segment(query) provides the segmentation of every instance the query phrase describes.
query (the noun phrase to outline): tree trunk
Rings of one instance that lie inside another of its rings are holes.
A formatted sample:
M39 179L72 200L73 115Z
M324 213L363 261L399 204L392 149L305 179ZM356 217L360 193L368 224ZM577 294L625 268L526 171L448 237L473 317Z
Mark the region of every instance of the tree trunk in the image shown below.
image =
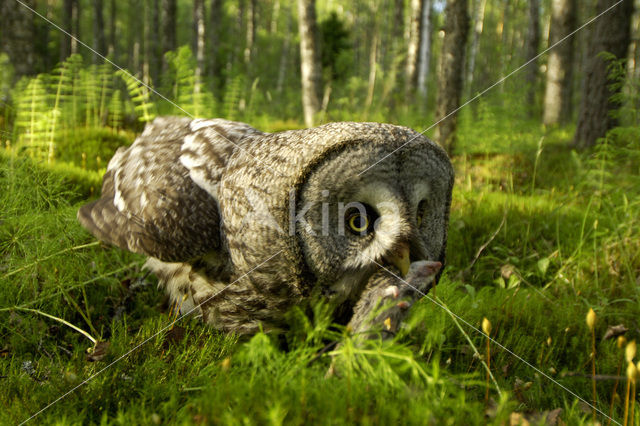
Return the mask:
M168 65L163 55L168 51L175 50L177 45L176 36L176 26L177 4L177 0L161 0L161 31L160 35L161 39L161 53L163 60L163 71L168 70Z
M78 37L77 30L77 25L76 25L78 13L78 0L64 0L62 11L62 28L74 37ZM77 50L76 42L72 38L66 34L61 32L60 55L61 62ZM5 22L10 22L7 18ZM7 16L4 13L3 16Z
M420 45L420 26L422 13L422 0L411 0L410 7L411 16L409 26L409 34L407 54L406 64L406 68L405 72L406 76L405 86L407 95L412 95L415 91L417 80L417 71L418 53Z
M204 22L205 11L204 0L194 0L193 7L193 22L194 26L193 43L196 60L196 64L194 80L194 94L199 94L202 90L201 86L205 63L204 50L205 52L205 20Z
M315 5L315 0L298 0L300 46L301 66L302 99L305 123L309 127L314 125L314 116L320 109L321 69L317 41L317 27Z
M210 5L210 15L209 26L207 30L209 34L209 40L210 46L208 50L208 55L209 63L208 65L209 73L212 83L216 81L220 75L220 68L217 57L218 56L220 40L220 27L222 20L222 0L211 0Z
M107 51L107 55L114 59L115 59L117 42L116 41L116 23L117 11L116 0L110 0L109 5L109 38Z
M472 89L476 62L476 58L479 47L479 41L483 31L486 0L476 0L474 10L474 16L473 35L472 42L469 54L467 77L467 89L470 95L472 93Z
M379 29L376 21L374 25L373 38L371 43L371 47L369 61L369 72L368 83L367 96L365 102L365 107L368 112L373 102L374 93L377 71L377 62L379 39Z
M291 10L287 7L284 12L287 14L287 27L281 53L278 74L276 86L276 92L280 94L283 90L284 86L284 82L287 68L288 68L291 39L292 36L293 18Z
M151 0L150 4L151 10L151 15L150 36L148 49L150 70L151 78L155 85L157 85L159 80L162 61L159 42L160 36L160 7L159 0Z
M587 59L587 66L578 122L573 144L580 148L594 146L598 138L605 136L606 132L617 124L616 120L611 116L611 112L619 107L619 104L610 98L621 89L612 90L608 70L608 61L599 54L603 52L609 52L617 58L622 60L626 59L631 36L631 18L633 14L633 0L623 0L622 2L603 15L595 22L595 26L592 30ZM597 0L597 13L601 13L615 4L615 0ZM616 76L621 79L625 76Z
M246 41L244 53L244 57L245 69L248 71L252 69L251 65L251 61L253 54L255 40L256 26L256 9L257 7L256 0L250 0L249 5L247 17L246 34Z
M275 0L272 10L271 21L270 20L269 30L269 34L273 34L277 33L278 24L280 13L281 6L280 4L280 0Z
M2 17L2 39L0 45L0 49L7 54L14 68L16 77L35 74L39 71L35 69L36 60L35 41L36 43L35 31L36 29L33 12L15 1L5 0L0 3L0 13ZM35 1L32 0L24 2L30 7L35 9Z
M448 0L445 10L445 33L442 50L442 68L439 77L439 88L437 101L435 138L449 153L453 152L456 136L457 114L463 89L464 65L464 57L469 28L469 19L466 0Z
M546 75L546 85L544 99L544 105L543 124L550 125L569 122L572 114L572 88L574 53L574 37L570 37L549 51ZM552 0L551 9L551 18L549 40L550 47L576 28L577 6L576 0Z
M78 53L78 42L81 38L80 29L80 0L74 0L72 10L72 27L73 29L71 33L76 37L71 39L71 54L75 54Z
M537 56L540 42L540 0L529 0L529 24L527 32L526 47L526 60L528 61ZM537 90L537 85L538 67L537 60L534 60L527 65L526 73L527 89L527 103L530 117L534 117L536 110L536 103L535 99Z
M418 83L418 90L421 96L425 99L427 92L427 83L430 63L431 43L431 27L430 23L432 6L432 0L423 0L421 14L420 46L419 50Z
M101 55L106 55L106 49L104 25L103 8L103 0L92 0L93 12L93 20L92 24L93 34L93 40L92 49ZM93 63L95 64L101 62L101 57L95 53L93 55Z

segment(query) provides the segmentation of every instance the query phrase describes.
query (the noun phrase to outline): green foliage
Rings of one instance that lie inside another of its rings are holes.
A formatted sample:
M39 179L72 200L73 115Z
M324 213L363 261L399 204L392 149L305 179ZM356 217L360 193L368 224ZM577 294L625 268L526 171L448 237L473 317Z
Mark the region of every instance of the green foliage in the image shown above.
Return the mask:
M244 100L243 96L244 80L244 75L238 74L227 83L226 90L224 93L223 110L224 117L230 120L234 120L237 119L239 113L245 109L243 104Z
M194 117L210 117L215 116L215 102L212 94L206 90L203 78L195 74L195 59L189 47L185 45L174 52L168 52L165 56L166 61L171 65L169 78L172 86L172 97L175 101L172 113L180 115L187 114Z
M47 159L47 153L53 150L53 146L50 146L51 140L48 133L53 121L56 117L56 110L49 110L49 94L46 89L45 79L43 75L32 79L22 80L18 86L17 90L19 100L16 105L16 119L14 124L14 128L18 135L16 146L18 152L24 153L33 158L43 159Z
M151 90L147 85L127 71L125 70L119 70L115 73L125 82L131 101L134 105L134 109L138 116L138 120L144 123L152 121L155 116L155 105L151 99Z
M321 62L327 73L330 80L340 81L345 79L353 65L352 54L350 50L349 37L349 32L344 22L334 10L323 20L319 24Z

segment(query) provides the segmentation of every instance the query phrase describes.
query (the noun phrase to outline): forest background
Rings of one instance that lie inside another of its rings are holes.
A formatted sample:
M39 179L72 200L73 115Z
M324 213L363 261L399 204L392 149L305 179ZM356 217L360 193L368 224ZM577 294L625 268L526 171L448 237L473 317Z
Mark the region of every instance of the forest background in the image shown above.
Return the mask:
M416 423L591 422L640 423L635 386L638 367L633 348L640 333L640 92L640 4L631 0L350 0L346 1L276 0L0 0L0 137L0 346L1 422L17 423L38 415L40 421L65 423L296 423L311 422ZM78 206L97 195L107 162L119 146L129 145L153 117L167 114L240 120L269 132L343 120L392 122L423 131L447 149L457 170L446 269L435 299L425 298L413 310L407 326L392 342L371 341L366 348L350 345L349 331L330 323L326 305L318 304L312 318L296 311L286 337L288 351L272 336L259 334L247 342L216 333L193 320L175 321L171 308L141 267L143 258L97 244L74 220ZM332 355L345 365L342 377L323 378ZM331 341L343 341L340 351L322 350ZM584 322L591 308L596 320Z

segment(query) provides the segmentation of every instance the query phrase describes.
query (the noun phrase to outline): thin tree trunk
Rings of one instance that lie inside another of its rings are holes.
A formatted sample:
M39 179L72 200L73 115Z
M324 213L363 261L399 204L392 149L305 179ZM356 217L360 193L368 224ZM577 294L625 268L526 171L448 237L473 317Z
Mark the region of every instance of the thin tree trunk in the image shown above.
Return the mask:
M116 23L117 11L116 0L110 0L109 5L109 38L107 51L107 55L113 59L115 59L117 42L116 41Z
M470 95L472 92L473 82L475 69L476 59L479 48L479 41L483 31L486 0L476 0L474 10L473 38L469 54L467 77L466 79L467 83L467 89Z
M423 0L421 14L421 29L418 68L418 91L423 98L426 97L427 91L427 83L430 63L431 43L431 27L430 23L432 6L432 0Z
M193 13L194 32L193 37L194 50L196 58L196 63L194 83L194 94L199 94L202 90L201 86L203 73L204 73L205 61L204 53L205 49L205 23L204 19L205 13L204 0L194 0Z
M150 63L152 39L151 32L152 21L151 14L151 3L155 0L143 0L143 34L141 42L142 56L142 79L147 85L151 85L151 78Z
M247 16L246 35L246 41L244 53L244 60L246 69L248 70L252 69L251 64L251 60L253 56L254 45L255 41L256 25L256 11L257 5L256 0L249 0L249 7Z
M275 0L272 11L271 21L269 27L269 33L273 34L277 33L278 24L280 13L281 6L280 1L281 0Z
M469 29L469 19L466 0L448 0L445 10L445 33L442 51L442 68L439 77L439 87L436 114L436 120L435 139L451 154L455 146L457 121L457 109L460 105L463 86L464 70L464 57Z
M106 53L105 33L104 28L103 5L103 0L92 0L93 12L93 20L92 24L93 34L93 39L92 48L101 55L105 55ZM93 63L95 64L101 61L100 56L94 53L93 56Z
M71 39L71 54L75 54L78 53L78 44L77 40L81 39L80 28L80 10L79 0L74 0L72 10L72 27L73 29L71 33L76 37Z
M413 94L415 90L417 81L417 72L418 52L420 44L420 27L422 12L422 0L411 0L410 6L411 8L411 16L409 26L409 35L405 73L406 77L405 86L407 95Z
M222 12L223 0L211 0L210 5L210 17L208 29L210 46L208 50L208 56L209 62L208 66L210 79L216 88L215 82L220 76L220 65L217 58L219 50L220 38L220 27L222 20Z
M529 0L529 24L527 32L526 51L526 60L528 61L537 56L540 42L540 30L539 26L540 14L540 0ZM536 109L537 78L538 74L538 67L537 60L533 60L527 67L526 72L526 80L528 85L527 92L527 103L529 110L529 116L534 117Z
M291 42L293 22L293 17L290 9L288 7L284 9L287 16L287 27L281 53L278 74L276 86L276 92L280 94L283 90L286 71L288 67L290 46Z
M78 0L64 0L62 11L62 27L67 33L61 32L60 53L60 60L62 61L75 52L77 48L77 44L73 37L78 37L77 29L78 4ZM5 18L5 22L9 22L9 20ZM67 35L66 33L70 34L71 36Z
M398 86L402 87L401 81L403 73L401 71L402 63L401 59L405 48L405 43L404 34L406 26L404 23L404 0L393 0L393 19L392 27L390 31L391 35L391 58L383 85L383 90L381 98L381 103L387 102L388 108L392 111L396 109L395 102L397 101L396 96L389 96L392 91Z
M374 25L374 31L373 38L371 44L370 56L369 61L369 70L368 85L367 96L365 102L365 107L367 112L371 106L373 102L374 93L377 70L377 59L379 44L379 33L377 25Z
M597 20L594 27L589 45L588 60L578 122L573 144L578 147L583 148L595 145L597 139L605 136L606 132L617 124L616 119L610 113L621 105L610 98L621 89L612 90L611 85L612 81L609 77L608 66L608 61L599 54L603 52L609 52L617 58L622 60L626 59L631 37L631 18L633 14L633 0L624 0ZM600 13L615 4L615 0L598 0L596 13ZM625 76L616 76L621 79Z
M572 114L572 94L574 51L574 37L570 37L551 50L549 54L546 75L546 85L544 99L544 107L543 122L546 126L569 122ZM577 12L576 8L577 4L576 0L552 0L551 11L551 18L549 40L549 46L556 43L575 29L576 25Z
M163 67L163 71L168 71L168 65L164 58L164 54L169 51L175 50L177 46L176 35L177 0L161 0L161 31L160 35L161 41L161 51Z
M320 110L320 101L319 97L321 86L321 67L319 59L319 54L317 46L317 27L315 5L315 0L298 0L300 46L301 66L302 99L305 123L308 126L313 126L315 114Z
M508 38L507 25L511 19L511 11L514 6L510 0L503 0L503 4L502 8L503 12L499 26L498 34L500 38L499 73L499 79L501 80L504 78L507 65L510 61L510 57L511 53L508 49ZM499 91L504 93L505 85L504 83L499 85ZM500 100L502 101L503 97L501 95Z
M151 15L149 33L150 38L147 40L148 44L147 51L148 49L148 61L150 68L150 75L152 82L157 85L160 75L162 65L162 61L160 49L160 7L159 0L151 0L149 6L151 9Z

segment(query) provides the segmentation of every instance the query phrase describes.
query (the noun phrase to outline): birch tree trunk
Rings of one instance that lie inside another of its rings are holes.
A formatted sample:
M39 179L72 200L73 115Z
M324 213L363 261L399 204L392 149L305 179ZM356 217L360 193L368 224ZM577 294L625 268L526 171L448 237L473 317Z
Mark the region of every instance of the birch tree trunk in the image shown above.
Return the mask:
M427 83L430 63L431 43L431 20L432 0L423 0L422 3L420 33L420 42L418 68L418 90L421 96L425 99L427 92Z
M529 0L529 24L527 32L526 49L526 60L528 61L537 56L540 42L540 0ZM528 85L527 92L527 103L529 110L529 116L533 117L536 110L536 103L535 99L537 90L538 62L535 60L527 65L526 72L526 80Z
M287 7L284 13L288 14L287 15L287 29L284 40L281 53L278 74L276 86L276 92L280 94L283 90L286 73L289 61L290 48L293 26L293 18L291 10Z
M473 82L476 62L476 58L479 48L479 41L483 31L486 0L475 0L473 32L472 43L470 48L468 64L467 76L466 80L467 84L467 89L470 94L472 93Z
M445 10L445 33L442 50L442 66L439 78L439 89L437 98L435 139L451 154L454 148L456 139L457 115L456 111L459 106L463 88L464 68L464 57L469 28L469 19L466 0L448 0Z
M611 115L612 111L618 108L619 104L610 98L621 89L612 90L608 70L608 61L598 54L602 52L609 52L619 59L626 59L631 37L631 18L633 14L633 0L624 0L597 20L593 29L588 51L584 87L581 100L578 122L573 144L580 148L594 146L598 138L605 136L606 132L615 126L617 122ZM616 4L616 0L597 0L597 14Z
M302 100L305 123L309 128L314 125L314 116L320 111L321 68L319 58L319 54L317 46L317 27L315 5L315 0L298 0L300 46L301 66Z
M251 70L251 61L253 54L255 40L256 28L256 9L257 7L256 0L250 0L249 5L247 17L246 34L246 41L244 53L244 60L247 71Z
M546 85L544 97L544 104L543 123L548 126L568 122L572 114L572 88L574 53L574 37L570 37L549 51L546 75ZM551 18L549 40L549 47L556 43L575 29L577 13L576 8L577 4L576 0L552 0L551 9Z
M194 80L194 95L197 95L201 93L202 78L204 73L205 61L204 53L205 49L205 22L204 18L205 14L204 0L194 0L193 14L194 32L193 36L194 50L196 58L196 64Z

